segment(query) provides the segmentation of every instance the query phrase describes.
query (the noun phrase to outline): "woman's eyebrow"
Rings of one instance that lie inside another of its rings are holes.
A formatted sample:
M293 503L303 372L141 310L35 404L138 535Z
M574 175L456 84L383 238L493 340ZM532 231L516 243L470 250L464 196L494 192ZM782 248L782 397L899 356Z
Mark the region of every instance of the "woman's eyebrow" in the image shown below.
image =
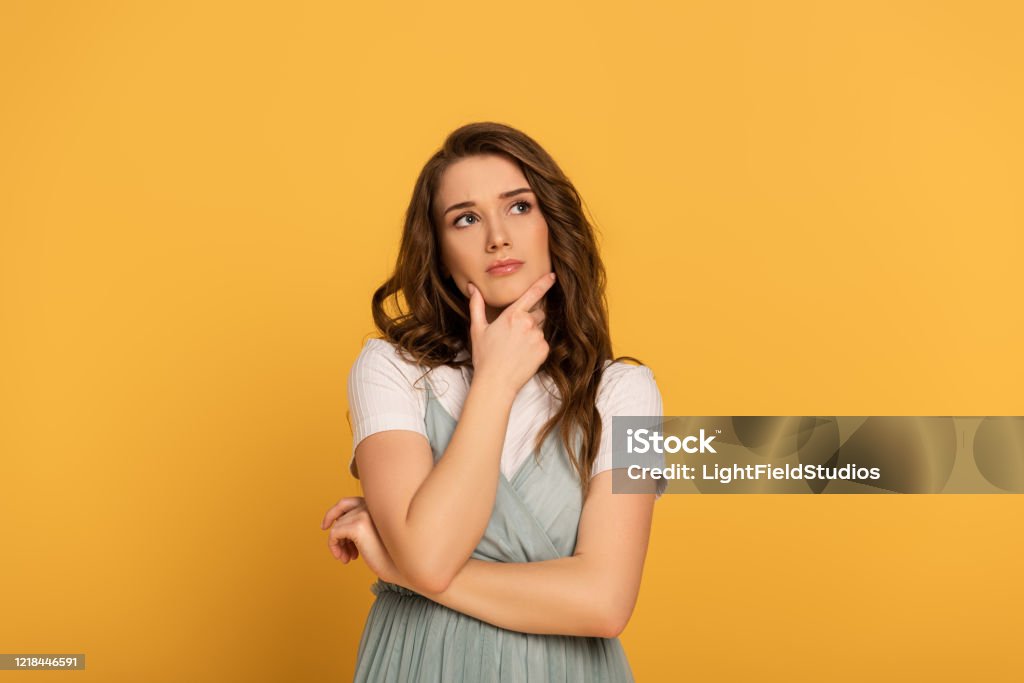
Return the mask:
M499 199L503 199L523 193L533 192L530 188L526 187L513 190L501 193L498 197ZM468 201L455 204L451 206L443 212L442 216L454 210L462 208L467 208L475 205L474 201Z

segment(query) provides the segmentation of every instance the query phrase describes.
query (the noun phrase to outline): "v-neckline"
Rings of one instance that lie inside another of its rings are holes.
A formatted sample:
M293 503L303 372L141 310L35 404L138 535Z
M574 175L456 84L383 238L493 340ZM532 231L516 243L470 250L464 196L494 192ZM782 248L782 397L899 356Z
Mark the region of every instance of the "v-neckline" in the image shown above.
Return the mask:
M513 473L511 477L506 477L499 461L499 478L510 488L515 490L517 481L520 479L523 473L531 462L536 462L537 451L535 447L527 456L524 462L519 465ZM427 382L425 384L428 394L428 402L433 401L438 409L453 423L457 425L458 421L444 406L437 398ZM504 440L502 448L504 449Z

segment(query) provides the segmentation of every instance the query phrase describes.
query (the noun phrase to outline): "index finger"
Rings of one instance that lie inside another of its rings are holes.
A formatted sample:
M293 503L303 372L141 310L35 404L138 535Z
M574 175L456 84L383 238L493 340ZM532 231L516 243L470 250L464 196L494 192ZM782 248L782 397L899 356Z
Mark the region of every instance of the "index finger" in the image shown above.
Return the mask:
M485 302L482 295L473 283L470 282L466 285L470 292L469 304L470 316L470 324L471 330L475 331L482 327L486 328L486 321Z
M511 304L508 308L529 311L533 306L537 304L540 300L555 282L555 274L552 272L540 277L530 288L525 291L521 297Z
M322 529L326 529L336 519L349 510L359 506L365 498L357 496L355 497L344 497L327 511L321 525Z

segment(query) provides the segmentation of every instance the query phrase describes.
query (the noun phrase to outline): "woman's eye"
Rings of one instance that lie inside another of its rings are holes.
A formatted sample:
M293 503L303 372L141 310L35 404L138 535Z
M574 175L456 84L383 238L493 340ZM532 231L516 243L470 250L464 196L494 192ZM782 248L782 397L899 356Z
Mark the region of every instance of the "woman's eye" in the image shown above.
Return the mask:
M460 222L464 219L472 218L475 224L478 219L472 214L467 213L460 216L454 221L453 226L458 227L467 227L473 223L460 225ZM518 201L512 205L513 207L522 206L524 207L520 213L525 213L531 209L532 207L531 203L527 201Z

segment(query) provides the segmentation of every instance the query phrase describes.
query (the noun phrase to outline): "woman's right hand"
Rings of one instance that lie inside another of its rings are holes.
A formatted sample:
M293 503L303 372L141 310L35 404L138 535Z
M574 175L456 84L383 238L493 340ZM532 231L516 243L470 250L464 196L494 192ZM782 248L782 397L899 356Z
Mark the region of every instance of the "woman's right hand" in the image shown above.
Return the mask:
M471 282L468 286L470 293L469 305L471 320L470 330L474 371L474 381L485 378L511 390L513 396L523 387L538 370L548 356L549 348L543 334L544 313L541 306L533 310L555 282L554 272L541 277L514 302L507 306L493 322L487 323L485 304L482 294Z

